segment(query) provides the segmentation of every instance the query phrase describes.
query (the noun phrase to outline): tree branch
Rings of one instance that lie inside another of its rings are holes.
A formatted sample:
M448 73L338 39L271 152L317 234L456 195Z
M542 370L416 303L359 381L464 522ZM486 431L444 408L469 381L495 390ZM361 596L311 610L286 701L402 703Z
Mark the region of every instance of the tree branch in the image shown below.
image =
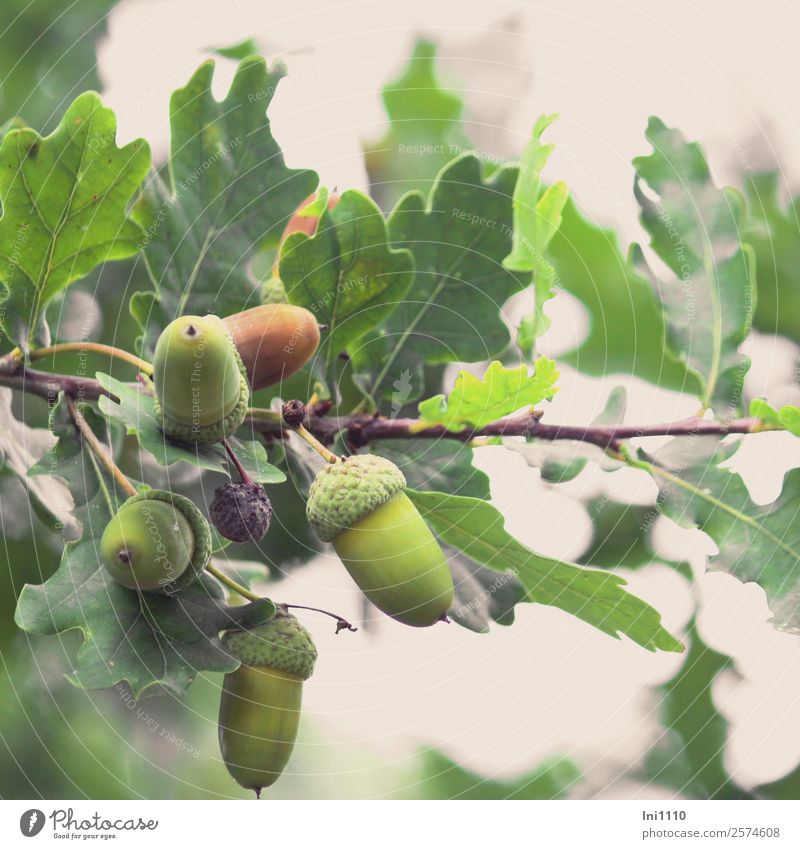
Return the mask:
M54 404L60 392L78 401L94 401L103 396L114 397L94 379L38 371L21 366L12 371L6 371L7 361L3 361L0 371L0 385L35 395Z
M479 437L518 436L549 441L568 440L591 443L603 449L615 447L620 440L640 437L674 435L712 435L745 434L764 429L760 419L749 417L722 422L693 418L667 423L651 425L588 426L542 423L540 410L530 414L518 415L498 420L480 428L452 431L439 425L420 429L418 419L391 419L370 415L356 415L338 418L309 415L306 426L322 443L331 444L340 432L352 447L359 448L378 440L405 439L450 439L466 442ZM261 420L252 420L252 426L266 435L279 436L283 430L280 424Z
M651 425L586 425L564 425L541 422L541 411L503 418L479 428L453 431L441 426L420 428L418 419L391 419L369 414L357 414L341 417L326 416L331 404L322 402L308 408L305 426L312 435L324 445L331 445L341 432L351 447L359 448L378 440L405 439L449 439L466 442L478 437L518 436L549 441L568 440L590 443L603 449L615 448L621 440L648 436L711 435L746 434L768 429L758 418L748 417L722 422L696 418ZM0 385L30 393L54 403L60 391L76 401L93 401L102 396L114 397L94 379L41 372L22 367L11 373L0 367ZM246 424L267 436L282 437L288 429L277 417L249 417Z

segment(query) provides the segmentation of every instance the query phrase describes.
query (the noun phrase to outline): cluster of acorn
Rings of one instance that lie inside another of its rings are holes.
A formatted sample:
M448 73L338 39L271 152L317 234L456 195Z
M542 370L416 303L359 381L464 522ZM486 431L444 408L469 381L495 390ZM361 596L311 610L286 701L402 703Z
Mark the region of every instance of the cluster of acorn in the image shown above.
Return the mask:
M156 412L166 437L187 443L214 443L234 433L244 420L252 390L272 385L296 371L310 359L319 344L319 327L309 311L284 303L271 303L222 319L212 316L182 316L166 327L155 346L153 383ZM406 625L429 626L444 618L453 600L453 582L443 551L405 491L406 481L400 469L388 460L370 454L353 456L325 465L312 484L307 505L308 522L321 540L331 542L356 584L380 610ZM276 615L260 628L226 631L222 643L242 665L225 676L219 712L219 739L224 762L236 782L257 792L277 780L290 757L298 729L303 681L311 675L317 655L311 636L287 609L279 605ZM207 566L213 545L209 523L191 499L168 492L147 490L127 500L106 527L99 550L103 564L116 581L135 591L173 594L183 591ZM273 509L262 486L247 481L218 488L209 516L221 534L235 541L261 538L267 531ZM300 404L286 407L284 418L288 426L300 426L306 411Z

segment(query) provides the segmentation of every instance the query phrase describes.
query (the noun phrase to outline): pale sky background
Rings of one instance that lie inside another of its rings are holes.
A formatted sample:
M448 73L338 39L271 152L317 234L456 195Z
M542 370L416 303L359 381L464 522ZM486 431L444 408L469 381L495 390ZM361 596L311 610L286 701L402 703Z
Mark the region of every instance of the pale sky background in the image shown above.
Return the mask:
M167 148L168 93L185 83L209 48L253 37L268 57L283 56L290 69L271 109L274 130L290 165L314 167L328 186L367 188L360 145L383 132L380 87L400 70L418 32L440 41L444 75L467 99L473 135L491 154L516 155L540 112L556 111L562 115L547 137L558 145L545 176L565 179L586 213L619 230L624 242L643 239L632 191L632 157L649 152L643 130L651 113L705 144L716 178L730 183L742 169L756 169L779 157L789 186L798 183L797 51L798 11L788 3L632 3L571 0L547 3L479 2L265 2L261 0L126 0L114 13L99 56L106 101L119 114L121 143L143 134L161 157ZM472 769L501 778L522 773L550 755L568 755L587 771L602 796L631 795L636 788L607 785L609 768L640 756L657 728L648 687L669 678L681 662L679 655L652 655L626 640L617 642L554 609L521 604L515 626L479 636L453 625L415 631L384 619L372 640L363 633L334 637L326 621L310 621L321 654L317 673L306 688L306 705L324 741L312 733L300 743L295 768L314 768L314 748L342 738L366 756L403 764L418 744L434 743ZM714 550L709 540L660 519L656 535L666 557L692 553L699 577L695 590L702 600L700 630L710 646L734 656L743 679L723 675L713 695L732 724L726 756L730 770L740 785L749 786L781 776L800 760L800 658L798 638L773 631L762 590L720 574L703 574L703 553ZM491 447L477 452L477 464L491 476L493 497L513 534L542 553L570 558L579 554L590 536L590 521L575 496L606 491L623 500L653 500L654 484L631 471L605 475L592 467L567 486L549 487L514 452ZM331 554L280 585L278 595L358 617L357 597L344 570ZM771 475L747 478L757 501L774 499L784 470L800 462L792 437L762 434L736 458L744 473L763 468L766 450ZM619 378L588 379L564 368L560 394L546 413L551 421L585 422L599 411ZM688 584L664 567L630 576L630 589L658 606L668 628L681 630L692 608ZM790 398L796 348L762 341L749 345L755 360L749 389L778 401ZM630 380L629 422L653 422L691 415L697 402ZM587 327L580 307L561 294L549 309L554 326L544 342L552 356L574 345ZM226 90L236 64L220 58L214 87L218 97ZM371 772L362 795L381 792ZM337 763L333 748L319 761Z

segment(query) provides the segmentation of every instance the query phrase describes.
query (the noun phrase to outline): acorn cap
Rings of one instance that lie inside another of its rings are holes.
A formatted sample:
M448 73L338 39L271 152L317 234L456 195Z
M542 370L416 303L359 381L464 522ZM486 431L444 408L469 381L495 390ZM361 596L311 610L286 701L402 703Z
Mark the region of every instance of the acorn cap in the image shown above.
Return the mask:
M184 516L191 527L194 539L194 546L188 567L182 574L162 590L165 594L172 595L187 587L203 572L211 557L212 545L212 536L209 524L197 506L189 498L166 491L156 490L147 490L127 499L120 508L135 503L151 500L161 501L170 504Z
M406 480L400 469L391 461L375 455L367 454L350 456L346 460L327 466L320 471L311 487L307 504L307 518L316 535L322 540L328 542L404 490L406 486Z
M223 645L228 652L239 659L244 665L269 668L295 675L305 680L312 675L317 657L317 650L310 635L297 618L284 609L278 607L274 616L263 625L248 631L229 631L223 637Z
M178 421L166 412L159 400L157 391L154 397L154 412L164 433L171 438L181 442L193 444L213 444L234 433L244 421L250 400L250 387L245 365L229 331L224 322L216 316L208 315L205 319L211 319L225 335L230 345L230 351L234 359L240 375L239 386L239 397L236 405L224 418L212 423L203 425Z

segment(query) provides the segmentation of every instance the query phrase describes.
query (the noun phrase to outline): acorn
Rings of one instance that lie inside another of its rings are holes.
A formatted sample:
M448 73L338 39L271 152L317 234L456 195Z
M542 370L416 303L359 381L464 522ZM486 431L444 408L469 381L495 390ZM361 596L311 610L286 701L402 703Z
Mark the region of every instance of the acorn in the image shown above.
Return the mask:
M215 497L210 506L210 516L212 523L223 537L235 542L258 541L265 535L269 527L272 515L272 505L264 487L258 484L243 482L229 482L215 489Z
M238 669L225 675L220 703L218 731L220 750L229 773L243 787L254 790L258 798L262 789L271 785L280 777L290 758L297 735L301 709L303 682L312 675L318 653L309 634L299 621L284 608L278 607L275 616L266 623L250 631L230 631L223 636L223 644L228 652L242 662Z
M331 542L351 576L370 601L387 615L407 625L423 627L444 619L453 601L454 589L451 574L443 551L419 512L405 493L406 480L400 469L388 459L366 454L353 456L322 468L312 484L307 505L307 515L310 525L321 540Z
M319 346L320 336L319 326L314 314L304 308L286 303L273 303L252 308L226 317L223 322L237 349L246 370L253 391L281 382L302 368L311 358Z
M210 558L212 546L212 538L209 524L194 503L185 497L165 491L152 490L134 496L125 501L106 526L100 542L100 556L102 564L116 581L129 589L171 595L185 588L204 570Z
M185 315L173 320L164 330L158 340L154 356L155 411L163 430L169 436L186 443L211 443L219 441L236 431L244 419L250 396L246 370L224 321L213 315L201 316Z

